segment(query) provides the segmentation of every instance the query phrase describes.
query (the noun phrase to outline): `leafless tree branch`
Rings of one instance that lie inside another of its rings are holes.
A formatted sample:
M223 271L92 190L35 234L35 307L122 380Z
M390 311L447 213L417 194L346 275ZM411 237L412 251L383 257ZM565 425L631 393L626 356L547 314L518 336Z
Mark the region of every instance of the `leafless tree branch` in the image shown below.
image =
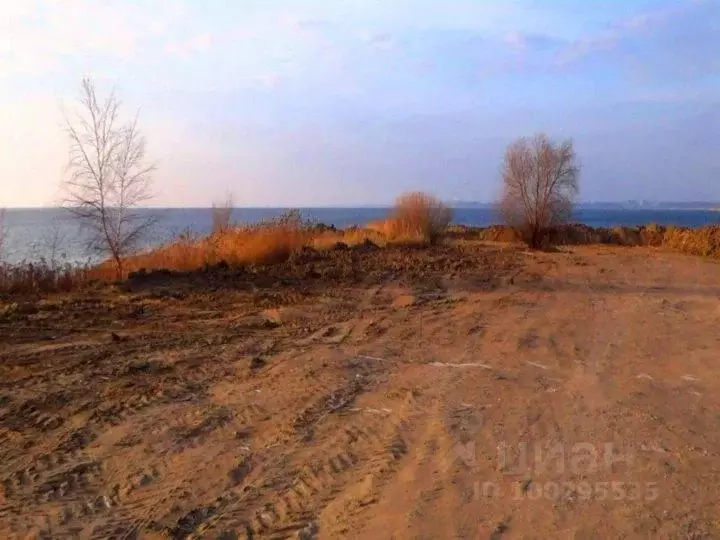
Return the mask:
M72 118L65 113L66 132L70 141L65 203L69 210L89 232L88 248L94 252L109 255L115 263L118 277L123 277L123 260L135 250L154 221L152 217L142 215L131 210L151 198L150 187L155 166L146 162L146 140L137 129L138 119L137 114L131 123L122 124L119 118L120 102L113 92L103 101L98 99L94 83L89 79L83 79L79 101L79 111Z
M213 204L212 209L212 230L213 234L221 234L229 229L231 225L231 220L233 208L233 197L231 193L228 193L224 202L219 205Z

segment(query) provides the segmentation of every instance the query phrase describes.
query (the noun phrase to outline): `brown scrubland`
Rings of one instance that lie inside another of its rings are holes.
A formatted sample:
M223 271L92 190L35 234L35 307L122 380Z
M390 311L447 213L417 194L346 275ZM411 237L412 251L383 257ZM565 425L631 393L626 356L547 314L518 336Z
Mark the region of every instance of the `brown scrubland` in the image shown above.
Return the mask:
M128 257L119 281L112 263L82 270L38 264L1 268L0 279L0 537L5 538L651 538L716 538L720 536L720 368L717 361L720 345L720 226L690 230L655 226L609 229L563 225L543 230L542 249L527 249L513 227L449 227L449 212L435 198L415 195L402 199L385 221L343 230L303 221L296 213L253 226L224 225L206 238L186 235L156 249Z
M443 239L472 239L481 241L520 244L526 242L523 232L506 225L483 227L449 225L452 214L449 209L431 198L431 204L412 210L399 207L386 219L344 229L304 221L296 211L259 224L225 226L204 237L185 232L167 244L127 257L123 263L123 278L137 271L168 270L184 272L220 265L238 266L265 265L285 261L296 252L304 250L324 250L369 243L379 247L394 245L430 246ZM667 227L653 224L635 227L595 228L579 224L567 224L550 227L542 231L542 249L549 249L560 246L604 244L617 246L662 248L694 255L713 258L720 258L720 226L714 225L697 228ZM40 261L16 265L0 264L0 293L17 294L73 290L100 281L109 282L118 279L114 260L89 267L76 267Z

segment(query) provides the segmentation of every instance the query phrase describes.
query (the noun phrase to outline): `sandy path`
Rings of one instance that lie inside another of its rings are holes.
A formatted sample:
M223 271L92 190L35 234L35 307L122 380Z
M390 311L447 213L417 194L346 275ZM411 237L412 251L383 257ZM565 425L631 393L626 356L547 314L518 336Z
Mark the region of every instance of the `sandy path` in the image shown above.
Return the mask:
M0 528L2 537L37 535L94 538L196 537L219 538L711 538L720 536L720 272L717 264L683 256L629 249L582 248L558 253L522 254L522 271L489 292L458 276L433 286L407 285L400 275L372 287L358 286L261 310L231 299L216 307L163 306L162 317L118 326L123 364L111 361L89 329L36 345L15 338L0 347L4 381L0 398ZM178 332L160 348L153 340L172 327Z

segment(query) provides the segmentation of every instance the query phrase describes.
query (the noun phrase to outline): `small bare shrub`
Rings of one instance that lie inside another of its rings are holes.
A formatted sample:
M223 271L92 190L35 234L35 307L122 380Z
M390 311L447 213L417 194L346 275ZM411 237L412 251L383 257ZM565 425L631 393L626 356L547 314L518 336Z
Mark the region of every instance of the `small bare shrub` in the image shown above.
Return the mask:
M384 235L392 242L417 242L435 244L452 220L453 211L435 196L420 192L411 192L399 196L396 200L395 205L389 218L368 224L368 228Z
M478 238L483 241L506 243L513 243L521 241L515 229L511 227L500 225L493 225L481 229L478 233Z
M642 245L642 239L640 231L636 228L619 226L611 228L611 233L616 243L625 246L638 246Z
M216 235L224 233L230 228L233 209L233 199L232 194L228 194L224 202L219 205L213 204L212 209L212 234Z
M640 228L641 241L642 245L649 246L658 246L662 245L665 232L665 228L656 224L650 224Z

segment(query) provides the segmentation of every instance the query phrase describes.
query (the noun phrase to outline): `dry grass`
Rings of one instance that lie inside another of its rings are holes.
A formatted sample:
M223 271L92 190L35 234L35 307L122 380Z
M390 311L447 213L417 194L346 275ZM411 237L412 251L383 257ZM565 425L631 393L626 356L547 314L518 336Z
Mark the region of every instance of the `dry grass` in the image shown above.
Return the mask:
M129 258L125 262L126 274L139 270L166 269L180 271L191 271L223 263L233 266L274 264L286 261L295 252L307 247L319 250L333 249L341 245L352 246L370 242L381 247L391 244L430 244L436 242L442 232L447 230L451 236L463 236L462 227L454 227L448 231L449 210L436 199L424 195L419 199L412 193L410 198L402 198L390 218L371 223L364 227L352 227L345 230L336 230L304 223L296 212L261 224L232 227L206 237L197 237L187 233L166 245ZM689 229L666 228L655 225L635 228L621 227L612 229L594 228L581 225L568 225L554 228L548 232L548 240L554 245L610 244L632 246L662 246L694 254L709 256L720 256L720 227ZM464 228L479 240L502 242L516 242L521 240L511 227L494 226L484 229ZM108 261L86 273L92 279L113 280L114 268Z
M644 246L661 247L694 255L720 258L720 225L713 225L697 228L666 227L654 224L637 227L594 228L578 224L551 228L547 233L548 241L554 245L572 245L607 244L629 246ZM481 229L471 229L478 239L496 242L520 242L521 240L512 228L505 226L493 226ZM453 235L461 235L462 231L453 231Z
M303 222L298 213L290 213L280 218L259 224L231 227L205 237L185 233L166 245L128 258L125 262L125 277L133 271L163 269L181 271L192 271L224 263L231 266L262 265L285 262L297 251L308 247L320 251L371 243L381 247L391 244L419 243L425 245L436 241L442 232L453 238L497 242L517 242L521 240L512 228L505 226L477 228L447 225L450 219L449 210L436 199L422 194L411 194L400 198L397 207L388 219L374 222L365 227L353 227L343 230ZM697 229L688 229L651 225L640 227L594 228L582 225L567 225L550 229L548 239L555 245L609 244L632 246L659 246L695 255L720 257L720 226L710 226ZM40 262L14 265L0 263L0 294L57 292L77 289L94 281L116 281L115 266L109 261L93 267L77 267Z
M89 281L89 270L85 267L73 266L69 264L60 264L53 256L51 260L41 259L35 262L23 262L15 264L11 264L3 261L3 251L6 232L4 226L4 210L0 208L0 295L31 294L57 292L65 292L76 289Z
M686 229L674 227L668 227L664 232L663 241L663 245L671 249L695 255L720 258L720 225L701 227L700 229Z
M275 264L288 260L293 253L307 247L319 250L335 249L339 244L352 246L369 242L382 246L388 244L385 236L373 230L357 227L353 227L343 231L303 221L298 213L293 211L278 218L263 223L225 228L206 237L200 237L186 232L172 242L149 251L128 258L124 263L126 274L141 270L165 269L179 271L191 271L220 264L234 266ZM112 279L112 265L107 261L94 269L93 276L102 279Z
M314 237L311 245L314 249L321 250L332 249L343 243L347 246L355 246L370 242L378 246L383 247L388 244L388 237L383 233L368 227L352 227L345 230L331 231L326 231L321 233Z
M422 193L410 193L398 197L394 210L388 219L365 227L352 227L343 231L304 222L298 211L291 211L276 219L252 225L230 226L231 198L222 206L213 208L213 233L206 237L200 237L188 232L162 246L126 258L123 262L123 278L136 271L162 269L181 271L191 271L224 263L231 266L278 264L290 258L293 253L307 247L320 250L371 243L382 247L390 243L412 243L433 244L451 221L452 213L438 198ZM6 265L0 267L0 292L48 292L75 289L91 281L115 281L117 277L116 265L110 260L89 268L60 267L42 262L36 264Z
M313 225L303 221L298 212L292 211L279 218L258 224L232 227L220 227L208 237L199 238L186 233L171 243L127 259L124 264L126 275L137 270L165 269L189 271L224 263L232 266L273 264L285 261L295 252L305 247L321 250L337 248L339 244L352 246L370 242L382 247L390 243L414 243L433 244L451 221L452 213L438 198L422 193L410 193L399 197L390 218L364 227L354 227L341 231ZM110 278L111 270L109 263L103 263L96 271L96 276Z
M0 263L0 294L29 294L59 292L65 292L77 289L86 284L92 279L91 275L92 271L85 267L72 266L68 264L57 266L42 260L38 262L14 264Z
M143 269L167 269L181 271L190 271L223 263L233 266L271 264L287 260L293 252L310 244L316 234L313 228L293 219L285 217L265 223L227 228L206 237L198 237L185 233L172 242L149 251L128 258L124 263L126 274ZM103 263L98 268L99 276L108 276L111 269L109 263Z
M135 271L164 269L178 271L192 271L220 264L226 264L231 266L264 265L284 262L296 252L308 247L318 250L334 249L340 244L352 246L370 242L379 246L388 244L385 236L373 230L355 227L340 231L320 225L315 225L303 221L298 212L290 212L276 219L257 224L231 227L226 227L205 237L198 236L188 232L183 233L174 240L160 247L128 257L124 262L124 278ZM115 264L109 260L92 267L74 267L70 265L51 264L45 261L17 264L0 264L0 293L26 293L67 291L78 288L92 281L114 282L117 278Z
M390 242L433 244L437 241L450 224L453 216L452 209L447 206L435 196L420 192L413 192L400 195L396 200L393 210L389 218L369 223L367 228L383 235Z

